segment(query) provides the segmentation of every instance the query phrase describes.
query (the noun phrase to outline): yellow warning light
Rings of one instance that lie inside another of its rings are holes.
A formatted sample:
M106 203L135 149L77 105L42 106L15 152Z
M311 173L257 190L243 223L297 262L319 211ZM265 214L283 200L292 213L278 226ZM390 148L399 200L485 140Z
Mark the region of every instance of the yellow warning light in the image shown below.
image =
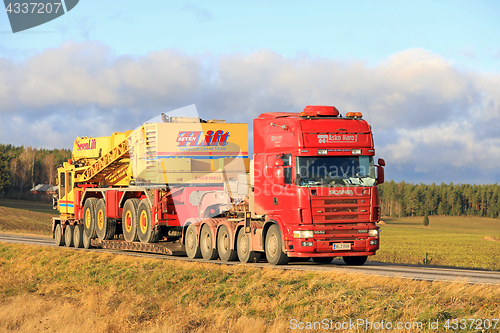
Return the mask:
M249 212L246 213L246 218L250 218L251 217L251 213Z
M350 117L359 118L357 117L361 118L362 117L362 113L360 112L348 112L346 115L346 117Z

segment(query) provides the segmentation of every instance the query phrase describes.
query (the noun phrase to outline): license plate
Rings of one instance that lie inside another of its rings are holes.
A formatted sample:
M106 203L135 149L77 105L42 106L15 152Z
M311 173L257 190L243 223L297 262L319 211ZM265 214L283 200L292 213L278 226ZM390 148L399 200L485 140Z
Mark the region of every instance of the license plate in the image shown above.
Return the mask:
M333 250L350 250L351 248L351 243L337 243L333 244Z

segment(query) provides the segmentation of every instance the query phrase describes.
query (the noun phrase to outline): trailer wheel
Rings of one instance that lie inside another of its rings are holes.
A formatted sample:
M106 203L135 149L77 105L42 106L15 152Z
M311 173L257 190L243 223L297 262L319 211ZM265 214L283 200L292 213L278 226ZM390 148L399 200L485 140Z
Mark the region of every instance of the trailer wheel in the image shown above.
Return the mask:
M138 241L137 227L138 221L137 223L138 215L137 217L138 208L140 201L136 198L131 198L126 201L123 210L122 227L123 231L124 239L129 242Z
M335 257L313 257L313 261L317 263L322 263L326 264L331 263L334 258Z
M112 219L108 219L106 214L106 210L105 203L104 199L99 199L96 208L96 217L95 221L97 237L102 240L108 240L113 239L116 229L116 221Z
M146 243L154 243L158 242L160 234L160 229L153 230L152 219L152 213L150 205L148 201L145 199L140 202L138 209L138 237L141 242Z
M77 224L79 225L75 225L73 233L73 237L74 247L77 248L84 248L83 241L84 228L82 224Z
M289 257L283 252L282 247L282 239L281 234L279 228L275 223L269 229L266 235L265 242L265 249L266 257L269 263L273 265L283 265L289 263Z
M199 258L201 258L201 252L200 248L197 244L196 230L195 226L191 224L188 227L185 238L185 250L188 257L192 259Z
M233 261L237 259L237 252L231 248L230 235L226 226L222 225L218 233L217 240L217 248L220 259L225 262L229 261Z
M64 244L63 233L61 224L57 224L55 228L54 234L55 244L57 246L63 246Z
M84 232L83 235L83 247L86 249L91 249L92 247L91 240Z
M367 260L367 256L344 256L343 259L346 265L359 266L363 265L366 261Z
M213 247L213 236L209 226L205 224L202 228L200 235L200 248L202 256L205 260L214 260L218 257L218 253L217 249Z
M259 261L261 256L261 252L250 251L250 245L248 236L245 232L245 228L241 228L238 233L237 242L237 254L240 262L245 263L254 263Z
M95 238L96 236L95 223L95 212L98 199L94 197L91 197L86 200L84 204L84 210L83 214L84 220L84 224L85 234L90 238Z
M74 226L70 225L67 225L64 231L65 245L68 247L72 247L74 246L73 235L74 230Z

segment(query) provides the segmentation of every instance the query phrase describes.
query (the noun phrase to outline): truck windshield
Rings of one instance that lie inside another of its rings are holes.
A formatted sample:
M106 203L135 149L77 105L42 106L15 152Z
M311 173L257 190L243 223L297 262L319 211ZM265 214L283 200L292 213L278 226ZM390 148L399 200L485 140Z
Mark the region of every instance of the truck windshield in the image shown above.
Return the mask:
M296 164L296 185L303 186L314 186L323 185L327 186L340 185L347 186L374 186L376 181L374 167L373 156L316 156L312 157L297 157Z

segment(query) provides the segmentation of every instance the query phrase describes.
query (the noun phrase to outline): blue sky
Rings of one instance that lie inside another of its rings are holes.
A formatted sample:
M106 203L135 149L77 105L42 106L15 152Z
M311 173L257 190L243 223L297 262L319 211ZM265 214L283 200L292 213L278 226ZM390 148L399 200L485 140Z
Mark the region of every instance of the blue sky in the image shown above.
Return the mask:
M0 15L0 122L4 129L0 135L0 142L49 148L70 147L76 135L99 136L130 129L162 112L195 103L202 118L222 117L232 121L249 122L263 111L298 111L308 104L334 104L341 110L365 110L368 104L377 146L377 154L387 160L387 179L415 182L494 183L500 181L500 95L500 38L499 2L493 1L272 1L231 2L227 1L134 1L104 2L82 0L73 10L54 21L13 35L5 12Z

